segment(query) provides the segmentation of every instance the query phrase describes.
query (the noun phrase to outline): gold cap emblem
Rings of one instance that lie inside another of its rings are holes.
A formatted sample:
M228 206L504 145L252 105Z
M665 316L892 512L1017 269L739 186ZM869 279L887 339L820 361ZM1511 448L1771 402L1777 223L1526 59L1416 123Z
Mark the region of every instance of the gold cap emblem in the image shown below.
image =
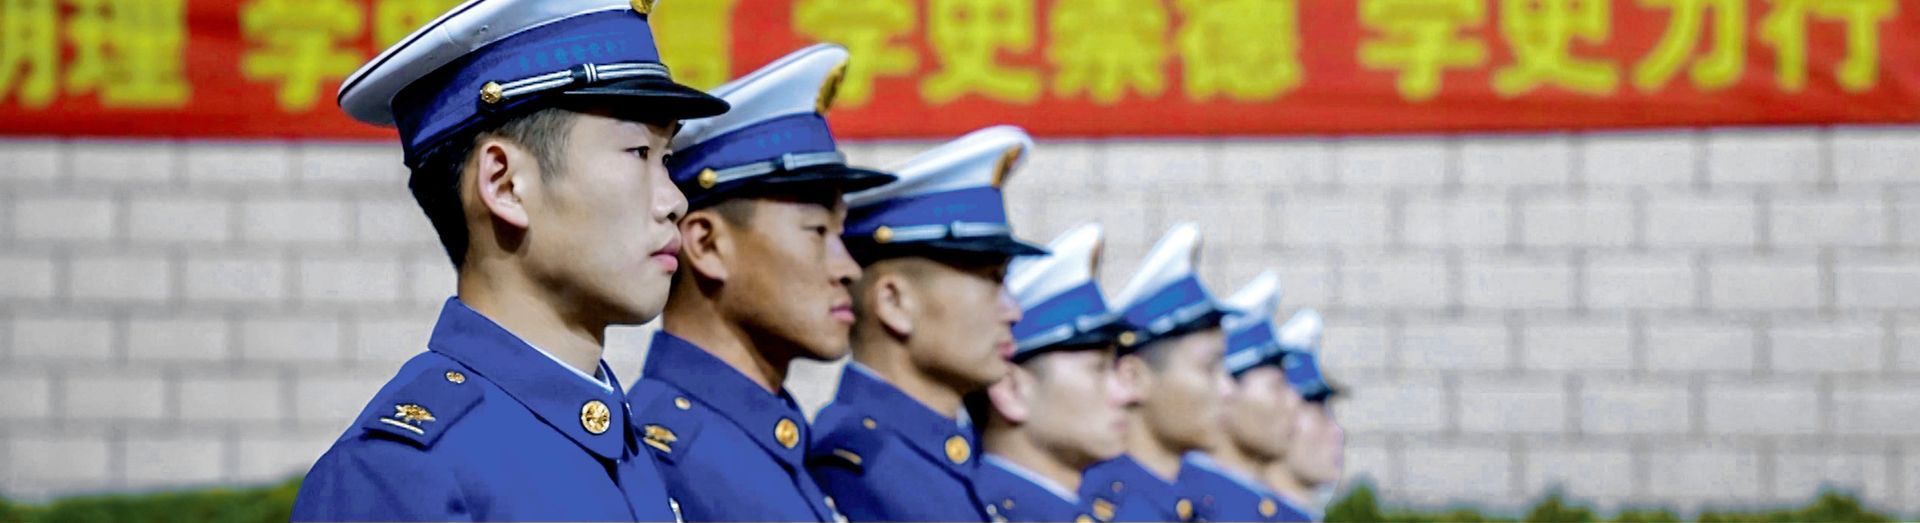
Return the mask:
M611 412L606 404L598 400L591 400L582 405L580 416L581 424L589 433L596 435L605 433L611 425Z
M1187 499L1179 499L1176 505L1176 511L1179 518L1184 521L1191 521L1193 514L1193 507L1191 501Z
M642 15L650 15L654 8L655 4L655 0L632 0L631 5L634 11Z
M505 96L503 87L498 82L488 82L482 86L480 94L481 100L488 104L496 104L504 100Z
M971 455L971 450L970 445L966 439L961 436L956 435L949 438L945 444L945 450L948 458L955 464L961 464L966 462Z
M715 170L708 168L700 172L696 180L699 186L704 189L710 189L717 184L718 176Z
M1263 499L1260 503L1258 508L1260 513L1263 517L1273 517L1277 512L1278 508L1276 503L1270 499Z
M847 63L843 62L834 68L825 79L820 88L816 102L816 112L825 115L831 108L846 73Z
M873 238L875 242L883 244L889 243L893 238L893 232L891 228L886 226L880 226L873 232Z
M460 372L450 370L445 373L445 379L450 382L456 384L463 384L466 380L466 376Z
M1023 151L1022 146L1016 145L1008 148L1002 155L996 164L994 177L991 184L995 187L1001 187L1006 178L1021 156Z
M790 449L795 448L799 441L799 430L797 425L793 420L786 418L782 418L776 425L774 429L774 435L777 441L784 447Z

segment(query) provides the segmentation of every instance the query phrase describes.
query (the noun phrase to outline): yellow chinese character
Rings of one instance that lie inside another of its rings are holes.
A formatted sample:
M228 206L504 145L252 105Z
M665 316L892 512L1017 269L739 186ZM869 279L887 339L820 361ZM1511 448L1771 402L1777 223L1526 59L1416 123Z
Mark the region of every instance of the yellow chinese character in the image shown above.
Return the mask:
M101 106L111 108L148 108L185 106L191 94L191 85L184 77L185 47L188 33L185 0L67 0L75 9L67 22L67 38L75 51L65 75L67 92L76 94L98 92Z
M1192 100L1205 101L1223 94L1237 101L1267 101L1299 86L1304 79L1304 69L1299 59L1298 12L1297 0L1178 0L1184 21L1176 37L1183 61L1185 94Z
M1429 100L1438 94L1442 84L1442 73L1447 69L1460 69L1483 65L1488 57L1485 43L1475 38L1460 36L1460 30L1479 28L1485 23L1486 7L1484 0L1361 0L1360 15L1363 26L1381 33L1383 37L1362 42L1358 54L1362 66L1371 70L1389 70L1398 72L1397 88L1403 98L1415 101Z
M968 93L975 93L1000 101L1028 104L1037 101L1041 94L1042 84L1038 73L1030 68L1000 65L997 60L1000 52L1022 53L1031 51L1035 40L1034 2L1030 0L930 0L928 4L927 29L929 43L941 67L922 80L920 88L923 99L935 105L949 103Z
M278 82L277 99L281 109L300 113L312 109L330 80L341 79L355 70L364 58L352 44L365 34L364 15L359 3L352 0L252 0L242 7L240 23L243 36L250 44L244 53L241 65L243 76L252 81Z
M1809 15L1823 19L1838 20L1846 24L1847 56L1836 68L1835 73L1840 86L1851 93L1873 88L1879 76L1879 24L1897 14L1896 0L1772 0L1774 7L1761 23L1761 39L1776 49L1776 79L1784 91L1797 92L1804 89L1807 75L1807 27Z
M723 83L731 77L731 23L733 9L738 0L701 0L692 2L676 2L671 4L671 9L655 9L649 18L664 63L669 66L676 82L707 90Z
M1493 84L1495 91L1502 96L1513 97L1530 92L1544 85L1553 85L1577 92L1593 95L1609 94L1618 84L1616 65L1601 60L1584 60L1573 57L1570 48L1575 38L1591 43L1603 43L1610 34L1611 0L1501 0L1501 33L1512 49L1516 63L1496 71Z
M919 66L919 57L914 50L894 41L914 31L918 18L916 3L908 0L800 0L794 6L793 23L795 32L817 40L833 42L847 47L851 56L843 82L837 94L836 103L844 108L864 106L872 97L874 79L881 76L898 76L910 74Z
M1670 20L1665 35L1652 52L1634 68L1634 83L1641 91L1657 91L1668 83L1696 50L1704 26L1703 19L1707 10L1713 10L1712 50L1704 57L1694 61L1688 73L1694 85L1703 90L1721 89L1733 85L1743 73L1746 54L1746 0L1640 0L1640 5L1664 7L1670 11Z
M1166 71L1164 67L1168 53L1164 43L1169 22L1168 16L1159 0L1061 0L1053 5L1049 23L1050 44L1046 51L1047 60L1057 68L1052 87L1062 98L1072 98L1087 92L1096 104L1107 105L1118 103L1129 88L1149 97L1158 95L1164 91Z
M57 71L60 49L57 32L58 9L53 0L0 0L0 103L10 94L15 94L23 107L44 108L53 101L57 88Z
M373 29L376 46L382 48L391 46L441 15L449 11L458 4L460 0L378 0L374 7L375 12Z

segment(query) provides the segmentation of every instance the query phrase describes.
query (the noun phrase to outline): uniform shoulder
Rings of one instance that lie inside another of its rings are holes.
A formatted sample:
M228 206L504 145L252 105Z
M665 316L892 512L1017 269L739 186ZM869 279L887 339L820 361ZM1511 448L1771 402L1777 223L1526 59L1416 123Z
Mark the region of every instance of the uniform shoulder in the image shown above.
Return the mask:
M658 380L642 379L629 392L628 399L635 412L631 419L636 432L657 457L670 463L684 454L703 428L706 408L677 387Z
M476 381L483 379L464 366L444 356L429 352L414 357L372 400L356 425L357 430L366 435L395 440L421 448L428 448L481 403L484 397L483 386Z
M883 441L877 421L854 408L836 403L823 408L816 418L814 426L814 441L809 444L808 461L817 466L834 466L860 471L866 464L866 460L876 455Z

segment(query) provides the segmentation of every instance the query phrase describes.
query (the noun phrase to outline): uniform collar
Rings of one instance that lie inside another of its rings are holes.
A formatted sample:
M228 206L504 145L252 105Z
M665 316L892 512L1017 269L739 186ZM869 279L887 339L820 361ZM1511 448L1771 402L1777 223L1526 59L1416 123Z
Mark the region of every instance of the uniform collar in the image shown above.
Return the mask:
M1276 493L1252 477L1229 468L1221 464L1205 452L1195 451L1183 455L1183 463L1182 474L1183 478L1189 470L1211 473L1226 479L1248 490L1265 497L1278 497Z
M1058 483L1029 469L995 454L988 454L982 458L983 469L997 469L1041 488L1064 501L1071 504L1079 503L1079 496Z
M875 429L897 434L927 459L940 465L951 473L965 477L978 465L978 445L971 430L963 430L956 420L939 414L879 377L871 370L857 363L850 363L843 375L835 401L853 407L864 416L875 421Z
M1170 517L1168 521L1180 521L1178 503L1184 499L1175 484L1166 482L1126 455L1094 466L1100 474L1088 474L1087 480L1092 481L1097 475L1099 481L1110 483L1107 487L1124 499L1144 499L1157 513Z
M488 318L467 306L456 297L447 300L429 341L429 349L458 362L497 386L553 428L604 459L619 460L628 453L627 410L621 386L601 362L602 371L612 385L610 390L581 379L568 367L543 355L536 349ZM602 430L598 435L588 430L589 424Z
M770 393L733 367L692 343L662 330L655 333L643 372L644 377L673 385L733 423L769 453L794 470L799 470L804 460L809 429L802 412L783 388L779 394ZM790 434L792 447L779 441L783 426L796 430Z

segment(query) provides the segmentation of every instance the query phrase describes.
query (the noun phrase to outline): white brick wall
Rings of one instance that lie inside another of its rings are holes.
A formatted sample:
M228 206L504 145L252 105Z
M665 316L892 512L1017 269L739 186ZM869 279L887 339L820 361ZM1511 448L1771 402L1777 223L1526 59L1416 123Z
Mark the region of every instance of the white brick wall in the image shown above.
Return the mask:
M1287 309L1313 306L1327 313L1326 367L1356 393L1336 406L1351 436L1349 470L1375 478L1387 499L1429 505L1517 506L1555 486L1607 506L1801 503L1822 483L1857 490L1878 506L1920 513L1920 305L1920 127L1647 131L1503 136L1045 141L1007 193L1020 233L1042 241L1082 221L1102 221L1110 234L1101 280L1116 290L1168 224L1192 220L1207 230L1201 276L1222 293L1269 267L1283 274ZM421 350L438 307L454 286L453 274L406 190L396 147L331 142L0 140L0 308L0 426L56 426L62 434L0 429L0 495L29 499L100 490L276 480L303 471L398 365ZM616 330L608 357L626 378L637 373L649 329ZM918 153L928 141L848 143L857 164L882 165ZM817 364L793 373L802 405L820 406L839 369Z

